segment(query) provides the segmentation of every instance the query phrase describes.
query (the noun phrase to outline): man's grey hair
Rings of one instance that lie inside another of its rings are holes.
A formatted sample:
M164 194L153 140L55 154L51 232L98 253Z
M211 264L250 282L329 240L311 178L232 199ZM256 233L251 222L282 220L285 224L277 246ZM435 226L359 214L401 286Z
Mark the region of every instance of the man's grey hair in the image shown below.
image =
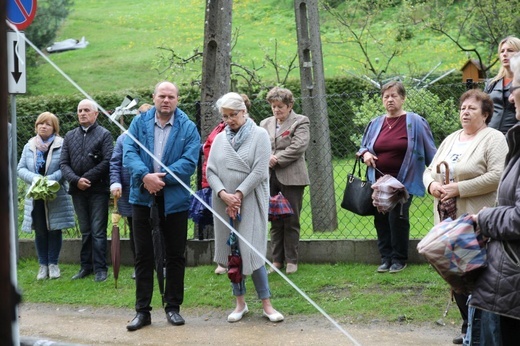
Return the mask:
M92 109L92 110L96 111L100 111L99 110L98 104L94 101L90 99L83 99L78 103L78 107L80 103L89 103Z

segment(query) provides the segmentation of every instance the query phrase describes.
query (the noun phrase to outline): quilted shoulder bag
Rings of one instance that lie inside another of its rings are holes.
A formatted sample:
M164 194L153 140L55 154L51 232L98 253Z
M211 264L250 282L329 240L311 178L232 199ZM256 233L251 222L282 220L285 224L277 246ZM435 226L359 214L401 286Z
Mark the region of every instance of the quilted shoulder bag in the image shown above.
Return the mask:
M487 256L486 251L482 237L479 232L475 232L473 221L470 215L465 214L454 220L448 218L434 226L424 238L417 244L417 249L436 270L443 279L452 287L455 292L468 294L472 290L477 279L480 274L482 269L486 267Z

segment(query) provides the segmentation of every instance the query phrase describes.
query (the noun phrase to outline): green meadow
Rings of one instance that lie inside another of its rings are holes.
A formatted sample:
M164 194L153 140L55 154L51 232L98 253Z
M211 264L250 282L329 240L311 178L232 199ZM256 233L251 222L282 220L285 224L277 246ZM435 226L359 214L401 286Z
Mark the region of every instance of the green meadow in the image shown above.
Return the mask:
M205 2L198 0L145 2L137 0L82 0L76 2L71 13L58 33L57 41L85 36L89 44L86 49L50 54L49 58L88 93L107 91L118 91L132 88L152 86L159 80L170 79L181 85L187 85L200 78L201 60L183 67L177 66L168 69L171 52L185 58L203 50ZM286 66L297 51L293 2L288 0L234 0L232 26L237 38L232 51L233 62L252 68L258 68L259 75L265 80L275 81L275 70L268 65L260 69L266 55L274 56L276 44L278 62ZM387 76L401 75L422 77L440 63L436 72L441 73L453 68L460 69L468 58L455 45L443 37L422 29L418 26L409 28L414 37L405 43L406 48L401 56L395 57ZM367 73L362 63L363 57L359 48L354 42L343 37L339 26L326 12L320 11L322 46L326 78L353 75L360 77ZM37 67L28 67L28 95L64 95L77 93L76 89L48 63L40 58ZM382 42L396 40L393 33L396 26L402 24L396 16L395 9L388 9L371 29ZM383 64L385 56L379 56L369 42L369 51L373 59L378 58ZM293 70L288 78L299 79L298 70Z

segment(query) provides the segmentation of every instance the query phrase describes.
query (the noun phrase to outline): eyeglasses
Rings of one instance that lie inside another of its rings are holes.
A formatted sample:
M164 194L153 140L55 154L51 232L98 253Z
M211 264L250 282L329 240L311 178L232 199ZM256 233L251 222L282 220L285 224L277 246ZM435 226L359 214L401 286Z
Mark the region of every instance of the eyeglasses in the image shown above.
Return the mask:
M511 86L509 90L511 94L512 92L513 94L514 90L520 89L520 86L513 86L512 88Z
M230 119L236 119L236 117L243 111L238 111L234 112L228 115L226 114L222 115L222 120L224 121L228 121Z

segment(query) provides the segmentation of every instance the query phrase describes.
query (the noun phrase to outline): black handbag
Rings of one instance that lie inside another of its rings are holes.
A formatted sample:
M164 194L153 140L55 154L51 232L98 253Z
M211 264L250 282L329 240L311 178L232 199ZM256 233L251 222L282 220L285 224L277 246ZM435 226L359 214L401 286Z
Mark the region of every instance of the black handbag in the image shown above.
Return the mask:
M348 177L341 205L341 207L354 213L363 216L375 215L376 209L373 204L372 195L373 192L370 181L368 181L368 172L367 174L368 167L365 168L364 181L361 175L361 166L360 159L356 159L352 172ZM356 167L357 169L357 177L356 174Z

